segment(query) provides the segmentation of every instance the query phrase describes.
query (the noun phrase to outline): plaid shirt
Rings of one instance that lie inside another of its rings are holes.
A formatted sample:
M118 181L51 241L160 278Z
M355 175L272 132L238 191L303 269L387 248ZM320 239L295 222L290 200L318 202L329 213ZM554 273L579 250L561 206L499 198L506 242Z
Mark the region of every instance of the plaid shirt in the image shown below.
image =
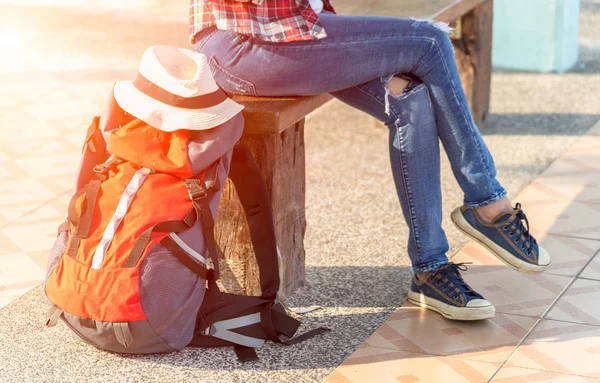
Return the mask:
M193 44L195 35L203 29L214 26L222 30L230 30L240 34L248 35L269 42L285 42L306 40L321 39L327 36L316 14L311 7L308 0L191 0L190 11L190 40ZM329 0L323 0L325 10L334 12Z

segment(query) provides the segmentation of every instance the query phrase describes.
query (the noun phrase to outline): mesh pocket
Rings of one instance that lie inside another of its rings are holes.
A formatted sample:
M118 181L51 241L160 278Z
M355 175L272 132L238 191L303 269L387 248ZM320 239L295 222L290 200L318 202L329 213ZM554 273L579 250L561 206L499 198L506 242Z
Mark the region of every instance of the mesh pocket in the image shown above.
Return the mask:
M192 339L195 327L196 317L205 294L205 281L182 264L164 247L158 243L150 252L141 265L140 286L140 293L141 303L149 323L157 334L171 347L178 349L185 347Z
M70 235L70 231L61 231L57 237L49 253L46 270L46 275L45 280L47 281L50 276L54 270L59 264L66 249Z

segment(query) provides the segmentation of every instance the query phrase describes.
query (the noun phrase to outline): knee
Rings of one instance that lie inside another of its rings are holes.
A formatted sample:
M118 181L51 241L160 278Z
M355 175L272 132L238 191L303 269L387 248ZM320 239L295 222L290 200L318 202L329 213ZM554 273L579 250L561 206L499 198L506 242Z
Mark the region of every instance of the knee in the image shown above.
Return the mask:
M446 44L451 44L449 36L453 29L448 25L450 24L444 22L428 19L430 20L415 20L413 25L419 28L421 28L424 35L434 40L436 43L441 45Z

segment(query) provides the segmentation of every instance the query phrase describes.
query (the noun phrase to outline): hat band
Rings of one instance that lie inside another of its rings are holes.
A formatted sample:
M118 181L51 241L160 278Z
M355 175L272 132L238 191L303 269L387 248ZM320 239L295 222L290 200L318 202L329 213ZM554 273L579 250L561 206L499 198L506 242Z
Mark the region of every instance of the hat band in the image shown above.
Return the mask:
M220 88L214 92L198 96L186 98L171 93L153 83L138 72L133 84L139 91L152 98L163 103L176 107L190 109L200 109L209 108L218 105L227 100L227 96Z

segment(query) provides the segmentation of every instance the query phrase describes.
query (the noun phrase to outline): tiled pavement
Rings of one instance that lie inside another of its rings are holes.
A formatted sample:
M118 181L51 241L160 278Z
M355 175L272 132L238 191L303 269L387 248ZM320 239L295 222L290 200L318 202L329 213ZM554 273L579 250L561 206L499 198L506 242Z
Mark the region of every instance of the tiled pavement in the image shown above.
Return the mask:
M328 381L401 382L485 382L493 376L493 382L546 381L571 382L600 380L600 310L596 307L600 292L600 257L593 258L600 246L600 162L598 157L600 130L597 125L516 198L525 205L536 232L555 257L551 270L542 276L521 275L506 268L473 243L465 246L455 259L474 262L467 279L497 305L499 314L492 322L467 324L450 322L416 308L404 307L391 317L347 362L333 373ZM124 2L90 1L82 12L61 10L60 14L47 7L25 15L22 9L3 6L15 1L0 0L0 47L15 54L0 57L0 308L41 282L48 248L53 243L55 228L65 211L84 128L92 115L97 114L113 81L131 78L143 49L151 43L185 44L185 8L180 0L151 0L126 2L134 8L144 3L137 20L124 13ZM542 75L524 88L539 91L525 103L502 94L524 80L533 81L529 74L495 75L495 83L494 118L513 125L496 130L496 137L486 137L499 158L498 163L506 175L513 163L502 157L505 146L519 144L506 133L524 128L521 115L561 113L573 126L577 114L584 115L583 125L597 114L590 97L577 98L577 102L558 103L559 98L542 97L539 87L548 95L555 89L578 90L584 76L593 96L597 74L589 73L566 77ZM359 301L355 292L347 301L362 307L341 307L333 288L324 315L342 331L352 335L349 329L375 328L368 317L337 323L332 312L355 313L360 310L381 310L378 303ZM336 257L312 257L312 266L353 265L343 270L350 275L359 257L343 257L343 246L326 244L319 248L313 233L313 254L332 247ZM383 1L346 0L339 9L364 9L365 5L377 12L396 14L397 0ZM367 337L357 338L356 343L340 342L333 352L325 347L334 343L321 340L313 347L336 364L340 354ZM310 364L310 359L301 363L297 375L308 381L318 381L312 377L326 375L327 363ZM559 126L562 120L541 120L544 136L534 136L537 142L548 140L569 142L572 138L544 128ZM21 0L18 5L34 5L83 4L80 0ZM313 193L311 219L317 223L319 206ZM343 236L331 227L316 225L337 240ZM394 256L403 249L380 250L379 243L371 249ZM13 37L29 48L12 52ZM99 365L111 357L99 355L86 362ZM326 289L336 281L314 282L315 289ZM38 27L37 35L27 28L20 19ZM111 35L126 35L118 44L111 43ZM318 123L331 129L323 112ZM108 22L111 32L98 26L101 21ZM405 0L403 6L418 4L420 0ZM146 366L130 367L132 376ZM313 160L319 146L313 136ZM267 376L274 381L281 381L276 372ZM39 35L50 36L46 27L52 30L52 38L40 39ZM274 360L282 355L279 350L273 350ZM374 265L388 265L382 257ZM534 104L533 98L542 98L541 105ZM72 25L78 25L78 34L72 33ZM213 371L203 374L217 380ZM368 245L360 241L348 247ZM55 381L63 381L65 375L57 375ZM256 381L264 381L265 375L257 375ZM338 141L343 131L335 130ZM378 239L389 234L377 232ZM523 172L536 172L535 166ZM446 198L452 197L446 187ZM313 178L325 178L313 173Z
M400 308L353 354L328 377L328 383L369 382L415 383L420 382L600 382L600 123L598 123L515 198L525 206L529 220L535 224L532 230L553 256L552 267L542 275L521 274L509 269L477 244L470 242L452 259L456 262L471 262L467 276L468 283L496 305L498 315L492 320L473 323L450 322L437 314L408 305Z

